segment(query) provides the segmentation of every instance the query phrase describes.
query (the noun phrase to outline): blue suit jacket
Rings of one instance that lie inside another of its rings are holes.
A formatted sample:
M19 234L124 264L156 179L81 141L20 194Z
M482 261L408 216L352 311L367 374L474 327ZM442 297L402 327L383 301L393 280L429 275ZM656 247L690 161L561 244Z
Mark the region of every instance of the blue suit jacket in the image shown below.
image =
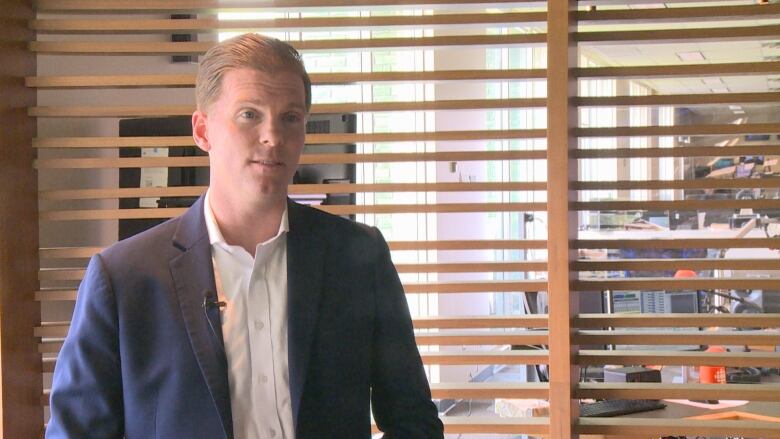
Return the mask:
M70 331L58 356L51 393L51 416L46 433L47 438L209 439L233 437L226 361L217 307L204 307L204 298L216 291L202 197L184 214L146 232L120 242L93 257L81 285ZM368 438L370 434L370 400L377 424L389 438L442 438L442 430L414 340L410 316L400 281L390 259L388 247L377 230L290 202L288 245L288 321L290 390L296 438Z

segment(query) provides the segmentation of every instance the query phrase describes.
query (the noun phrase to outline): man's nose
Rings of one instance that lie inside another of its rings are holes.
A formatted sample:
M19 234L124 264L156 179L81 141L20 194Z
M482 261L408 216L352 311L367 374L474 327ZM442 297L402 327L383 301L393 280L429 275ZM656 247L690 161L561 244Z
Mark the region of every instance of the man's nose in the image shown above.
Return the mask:
M281 145L283 138L282 128L280 122L273 120L269 120L259 126L259 140L261 144L274 147Z

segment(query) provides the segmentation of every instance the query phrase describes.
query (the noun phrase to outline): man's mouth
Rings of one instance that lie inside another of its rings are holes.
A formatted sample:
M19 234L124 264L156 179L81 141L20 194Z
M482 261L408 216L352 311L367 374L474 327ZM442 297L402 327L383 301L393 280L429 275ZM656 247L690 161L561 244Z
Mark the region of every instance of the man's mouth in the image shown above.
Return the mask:
M260 160L253 160L250 162L254 163L259 164L263 166L279 166L283 165L283 163L279 161L263 159L258 159Z

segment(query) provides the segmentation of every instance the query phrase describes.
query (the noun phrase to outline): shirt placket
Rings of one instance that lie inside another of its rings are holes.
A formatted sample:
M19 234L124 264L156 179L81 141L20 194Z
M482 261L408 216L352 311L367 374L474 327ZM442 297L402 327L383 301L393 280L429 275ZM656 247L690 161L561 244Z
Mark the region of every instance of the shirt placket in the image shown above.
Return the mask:
M277 412L276 403L275 375L274 370L270 304L267 277L267 270L269 257L273 245L259 245L256 251L254 269L250 281L248 299L250 305L247 309L247 319L251 353L253 398L256 415L255 419L259 422L257 430L263 438L277 439L281 438L282 431Z

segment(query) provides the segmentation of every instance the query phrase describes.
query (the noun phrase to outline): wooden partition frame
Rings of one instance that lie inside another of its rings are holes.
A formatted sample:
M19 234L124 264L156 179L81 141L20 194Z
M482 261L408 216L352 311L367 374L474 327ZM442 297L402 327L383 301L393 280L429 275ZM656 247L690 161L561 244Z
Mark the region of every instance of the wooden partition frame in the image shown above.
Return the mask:
M36 104L36 90L25 87L24 77L36 74L36 56L26 48L35 34L27 28L28 20L35 17L32 2L27 0L9 0L4 2L0 15L2 42L0 46L0 152L0 250L0 403L1 421L0 438L35 438L41 435L43 416L40 405L40 395L42 391L41 364L33 331L40 323L40 304L34 300L34 293L38 288L38 234L37 177L33 167L34 151L31 146L35 131L35 119L28 116L27 108Z
M780 123L708 123L634 126L628 118L613 127L579 126L578 113L591 107L680 106L771 103L780 101L780 92L634 95L622 83L615 96L580 96L577 80L739 76L780 73L779 61L662 65L579 67L579 48L598 43L650 44L654 41L710 41L779 36L780 25L683 29L589 31L589 24L662 23L690 18L700 22L736 17L746 20L780 17L780 4L610 10L601 6L630 3L634 0L549 0L543 13L536 0L365 0L349 6L445 5L465 11L484 5L529 6L529 12L436 14L412 16L310 17L276 20L216 21L206 16L189 20L163 20L155 16L180 11L211 14L216 10L344 6L344 0L147 0L36 0L37 20L29 0L11 0L0 16L4 25L0 87L0 153L2 192L0 235L0 367L3 433L12 438L39 437L48 395L40 380L54 369L55 357L69 328L69 321L40 321L40 305L73 300L87 260L105 242L63 247L38 240L38 222L109 221L124 218L167 218L180 214L184 209L117 209L111 204L95 209L87 200L201 195L206 187L119 188L110 185L46 187L48 173L66 169L68 173L127 168L206 166L206 157L124 157L107 154L125 147L194 147L190 136L152 137L59 137L59 130L32 138L36 118L109 118L187 115L193 106L98 100L101 106L56 100L53 106L36 106L36 90L193 88L195 76L176 69L135 73L110 71L105 74L36 76L35 57L66 54L81 56L151 56L202 53L213 42L168 42L167 33L267 29L307 29L349 27L506 24L547 23L546 33L423 36L411 38L384 37L361 40L304 40L291 43L303 50L330 48L454 47L547 46L547 68L529 68L311 73L313 85L396 82L547 80L547 97L315 104L312 113L547 108L547 128L419 131L307 135L308 144L430 141L547 140L547 149L451 150L358 154L311 154L303 157L304 164L547 160L548 181L441 181L422 183L294 184L291 194L402 192L548 191L545 195L499 203L493 201L319 206L331 213L546 212L548 239L468 239L389 241L390 250L547 250L547 259L427 262L396 264L400 273L545 272L549 275L469 281L448 278L402 284L406 293L548 292L549 314L507 315L442 315L414 318L419 346L535 346L531 349L422 352L423 362L432 365L549 365L549 382L442 382L431 385L436 399L549 399L550 416L442 417L447 433L528 434L554 438L576 438L581 434L611 434L626 437L690 434L780 437L778 424L733 420L579 418L578 398L685 398L693 394L704 398L780 402L780 385L628 383L580 383L579 368L609 364L719 365L779 367L780 354L766 351L713 353L654 350L590 350L578 347L596 345L745 344L763 346L780 345L780 314L683 314L625 315L579 314L579 295L609 289L775 289L776 278L579 277L585 272L619 270L779 270L780 259L718 259L671 257L591 259L577 254L582 250L780 248L780 237L675 237L671 240L578 238L579 212L610 210L695 210L775 207L776 199L627 199L629 190L779 189L780 178L743 180L633 179L624 174L614 181L598 181L578 175L579 160L719 156L723 148L707 143L686 146L629 148L624 140L615 148L591 148L579 142L602 137L706 136L780 132ZM731 146L734 155L780 154L780 144ZM621 190L619 199L591 200L579 191ZM93 38L96 33L115 33L125 37L107 42ZM735 328L714 332L687 330L702 327ZM159 42L134 37L165 34ZM153 18L115 18L125 13ZM42 191L37 192L36 171L40 171ZM39 42L31 32L48 35Z
M577 109L572 103L577 94L577 79L573 74L573 68L577 66L577 49L575 37L577 23L576 14L577 0L548 1L547 110L547 158L548 176L557 175L566 178L548 178L547 188L548 226L548 268L549 330L554 335L549 338L549 358L550 376L549 389L551 437L565 439L579 437L572 426L579 414L577 401L574 396L578 381L578 369L576 359L578 348L573 342L572 322L578 312L578 298L572 291L573 280L571 267L576 258L576 253L570 244L577 238L577 215L569 206L577 199L572 183L577 180L577 163L573 153L578 144L573 134L578 122Z

